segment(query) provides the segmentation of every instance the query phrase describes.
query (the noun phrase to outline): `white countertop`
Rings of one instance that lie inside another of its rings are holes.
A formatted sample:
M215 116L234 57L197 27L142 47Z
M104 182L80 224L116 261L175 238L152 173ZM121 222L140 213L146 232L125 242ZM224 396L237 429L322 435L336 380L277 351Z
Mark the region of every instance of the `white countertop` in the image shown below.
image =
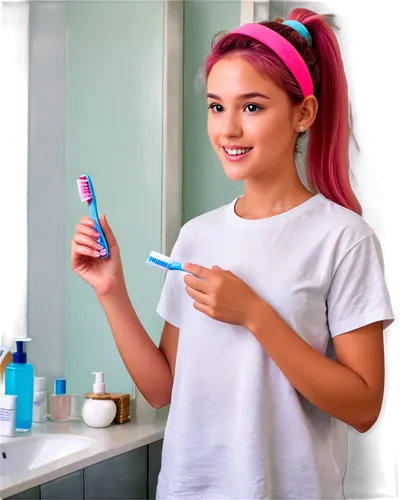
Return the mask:
M81 418L73 418L66 422L54 422L50 421L40 424L33 424L31 431L23 434L17 433L16 437L9 438L4 436L0 436L0 442L13 441L23 439L27 436L38 436L48 434L65 434L82 436L95 440L95 444L82 450L44 465L28 470L24 470L9 476L0 477L0 498L3 499L31 488L123 453L157 441L163 438L169 407L158 410L142 410L133 415L131 421L123 424L112 424L106 428L89 428Z

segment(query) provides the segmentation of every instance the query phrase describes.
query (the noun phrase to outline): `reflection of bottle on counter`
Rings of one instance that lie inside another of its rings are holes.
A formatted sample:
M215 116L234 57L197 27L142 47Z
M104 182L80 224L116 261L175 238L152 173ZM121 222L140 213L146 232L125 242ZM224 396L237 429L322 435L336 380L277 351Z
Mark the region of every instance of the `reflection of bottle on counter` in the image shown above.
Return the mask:
M33 422L38 423L45 422L47 419L47 395L45 391L45 377L34 377L34 389L33 412Z
M17 350L13 355L13 362L7 366L5 376L5 394L17 396L16 407L16 431L26 431L30 430L32 426L33 404L34 370L33 365L27 362L27 356L24 350L23 343L32 340L29 338L15 338Z
M66 379L56 379L54 383L54 393L51 397L51 419L57 421L65 421L70 418L71 408L71 396L66 394Z

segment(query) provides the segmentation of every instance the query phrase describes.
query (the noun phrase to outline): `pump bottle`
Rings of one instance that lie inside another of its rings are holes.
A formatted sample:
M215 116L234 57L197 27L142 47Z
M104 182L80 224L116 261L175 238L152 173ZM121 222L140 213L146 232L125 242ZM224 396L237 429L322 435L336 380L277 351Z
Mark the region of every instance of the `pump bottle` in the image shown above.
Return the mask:
M34 380L34 369L33 365L27 362L27 356L24 350L24 343L32 340L30 338L15 338L17 350L13 355L13 362L7 366L5 374L5 394L17 396L16 405L16 431L28 431L32 428L33 406Z
M96 376L95 382L93 385L93 393L85 397L91 397L84 404L82 410L82 416L84 421L88 426L100 428L109 426L115 418L117 411L117 407L113 400L111 400L111 396L105 392L104 372L94 372L91 374Z

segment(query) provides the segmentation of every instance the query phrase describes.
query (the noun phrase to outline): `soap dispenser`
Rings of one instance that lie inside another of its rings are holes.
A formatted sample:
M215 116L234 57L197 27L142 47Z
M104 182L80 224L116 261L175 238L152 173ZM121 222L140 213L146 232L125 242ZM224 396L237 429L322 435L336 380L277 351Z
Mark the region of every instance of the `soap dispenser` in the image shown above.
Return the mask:
M27 362L27 355L24 351L24 343L32 340L30 338L15 338L17 349L13 356L13 362L7 366L5 374L5 394L17 396L16 407L16 431L28 431L32 428L33 406L34 380L34 370L33 365Z
M93 372L92 375L95 375L95 382L93 385L93 393L88 393L84 396L89 399L83 404L82 415L84 421L88 426L93 427L100 428L109 426L115 418L117 411L117 407L110 395L105 392L104 372Z

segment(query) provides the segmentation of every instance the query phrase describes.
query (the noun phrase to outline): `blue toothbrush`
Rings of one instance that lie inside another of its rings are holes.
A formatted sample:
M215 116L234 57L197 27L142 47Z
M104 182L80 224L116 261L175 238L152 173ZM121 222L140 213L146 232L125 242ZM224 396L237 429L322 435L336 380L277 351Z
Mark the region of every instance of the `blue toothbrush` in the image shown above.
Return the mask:
M163 270L169 271L173 270L182 271L194 275L182 267L183 263L175 261L169 257L155 251L151 251L149 256L145 262L148 264Z
M90 217L95 221L95 225L94 229L101 234L97 241L98 243L102 245L104 250L102 250L100 258L108 258L110 254L107 242L105 236L101 227L97 210L97 206L95 193L92 181L88 174L82 174L77 181L79 194L82 202L86 202L89 206L90 210Z

